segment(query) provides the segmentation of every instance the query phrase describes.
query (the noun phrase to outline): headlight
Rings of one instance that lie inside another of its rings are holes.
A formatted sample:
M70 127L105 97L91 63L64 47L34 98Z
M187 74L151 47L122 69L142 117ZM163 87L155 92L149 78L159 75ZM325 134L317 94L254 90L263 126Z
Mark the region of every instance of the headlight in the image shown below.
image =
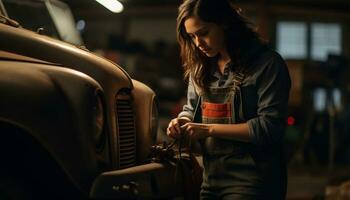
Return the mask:
M94 98L93 107L93 129L94 139L97 151L101 151L103 149L105 141L104 138L104 113L102 95L101 91L96 91L96 98Z
M152 102L152 106L151 121L151 135L153 144L155 144L157 140L158 126L158 102L156 97L154 97Z

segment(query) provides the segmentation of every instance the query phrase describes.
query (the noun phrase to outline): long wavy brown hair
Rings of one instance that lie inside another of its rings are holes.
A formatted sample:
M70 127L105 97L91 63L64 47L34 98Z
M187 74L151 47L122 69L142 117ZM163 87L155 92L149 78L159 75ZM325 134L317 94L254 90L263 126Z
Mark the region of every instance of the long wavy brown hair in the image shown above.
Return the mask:
M206 22L214 23L223 28L224 32L224 38L227 50L230 57L235 66L244 67L244 63L242 63L240 58L245 54L247 50L246 46L254 41L261 43L263 43L256 31L253 30L252 25L246 17L241 14L240 10L236 8L227 0L184 0L182 4L179 7L177 21L177 38L180 45L180 54L184 70L184 79L187 80L191 76L198 87L203 91L207 91L210 78L211 58L208 57L198 49L187 33L183 23L190 17L197 17Z

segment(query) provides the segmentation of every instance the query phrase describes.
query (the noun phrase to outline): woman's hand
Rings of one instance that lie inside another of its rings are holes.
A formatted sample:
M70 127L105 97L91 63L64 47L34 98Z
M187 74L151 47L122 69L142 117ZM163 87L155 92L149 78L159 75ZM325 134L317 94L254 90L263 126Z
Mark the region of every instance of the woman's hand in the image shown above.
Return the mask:
M207 137L210 136L212 128L213 127L209 124L195 123L186 123L185 125L181 126L181 130L192 139L202 139Z
M175 118L170 121L170 122L167 129L167 135L173 138L177 138L181 136L181 129L180 127L187 123L191 122L191 120L186 118Z

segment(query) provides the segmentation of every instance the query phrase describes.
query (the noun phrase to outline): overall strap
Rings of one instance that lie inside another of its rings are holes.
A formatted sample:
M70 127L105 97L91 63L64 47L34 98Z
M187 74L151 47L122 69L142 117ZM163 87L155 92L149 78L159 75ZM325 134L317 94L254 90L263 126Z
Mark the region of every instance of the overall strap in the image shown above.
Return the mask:
M234 98L235 106L234 104L235 110L238 110L238 116L241 120L245 121L245 119L243 111L243 102L241 90L241 86L245 78L245 73L244 75L243 71L238 71L233 77L234 87L233 85L234 96L235 100ZM235 120L237 123L237 120L236 113L234 117L236 118ZM238 109L236 109L237 107L238 105Z
M202 90L197 84L193 78L194 77L190 76L190 80L188 80L192 82L195 93L199 96L203 95L204 92Z
M188 81L191 81L193 85L194 91L198 96L199 96L197 101L195 107L193 118L193 122L201 123L202 120L201 119L200 114L201 116L201 111L200 107L202 99L203 92L200 88L195 82L193 78L190 75L190 80Z
M240 71L241 72L236 72L235 76L233 77L234 87L235 90L239 90L241 85L242 85L243 81L245 77L244 73Z

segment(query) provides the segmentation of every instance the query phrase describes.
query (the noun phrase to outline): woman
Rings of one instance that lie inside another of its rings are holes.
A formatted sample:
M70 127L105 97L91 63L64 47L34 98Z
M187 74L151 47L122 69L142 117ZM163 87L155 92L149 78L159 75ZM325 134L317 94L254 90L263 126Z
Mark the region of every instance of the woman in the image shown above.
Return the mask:
M275 52L267 47L259 38L257 33L252 30L247 22L237 10L233 8L227 0L185 0L179 8L177 23L178 40L181 47L181 57L183 62L185 79L189 79L187 99L187 103L177 118L171 120L167 129L167 135L176 138L183 134L199 141L202 149L204 169L202 186L200 195L201 199L285 199L287 178L282 145L290 86L290 77L286 66L282 58Z

